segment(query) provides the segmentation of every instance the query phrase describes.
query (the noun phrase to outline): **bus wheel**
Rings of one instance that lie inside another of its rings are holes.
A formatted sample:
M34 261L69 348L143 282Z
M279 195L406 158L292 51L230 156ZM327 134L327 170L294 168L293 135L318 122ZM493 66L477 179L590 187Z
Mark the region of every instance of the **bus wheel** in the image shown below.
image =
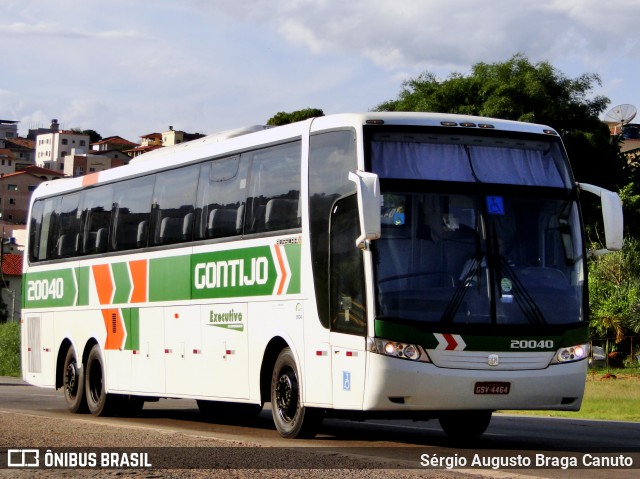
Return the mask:
M98 345L94 345L89 354L87 361L85 373L85 390L87 403L89 411L94 415L99 416L108 416L113 414L115 406L117 408L118 397L114 395L106 393L104 374L103 360Z
M313 438L322 424L324 411L320 409L309 408L302 406L299 376L293 354L289 348L285 348L281 352L276 361L272 375L271 386L271 398L274 422L279 434L286 438Z
M83 375L84 369L78 366L77 358L73 347L69 347L64 361L63 380L63 388L65 400L68 408L72 413L83 413L88 411L86 399L84 392L84 379Z
M492 411L457 411L445 413L439 417L439 423L444 431L450 438L458 440L469 440L478 438L485 432L491 420L492 415Z

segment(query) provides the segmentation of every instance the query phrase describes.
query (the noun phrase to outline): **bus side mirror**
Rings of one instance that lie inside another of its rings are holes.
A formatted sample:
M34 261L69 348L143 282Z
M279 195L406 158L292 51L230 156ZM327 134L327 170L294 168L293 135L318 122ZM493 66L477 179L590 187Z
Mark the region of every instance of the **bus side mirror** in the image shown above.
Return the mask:
M597 255L602 254L612 251L617 251L621 249L623 245L623 219L622 204L619 196L615 193L600 187L583 183L578 183L578 187L582 190L596 195L601 198L601 204L605 234L606 249L592 252Z
M364 248L367 240L374 240L380 238L381 234L381 199L378 175L371 173L361 171L349 172L349 180L356 182L358 207L361 234L356 240L356 246L362 249Z

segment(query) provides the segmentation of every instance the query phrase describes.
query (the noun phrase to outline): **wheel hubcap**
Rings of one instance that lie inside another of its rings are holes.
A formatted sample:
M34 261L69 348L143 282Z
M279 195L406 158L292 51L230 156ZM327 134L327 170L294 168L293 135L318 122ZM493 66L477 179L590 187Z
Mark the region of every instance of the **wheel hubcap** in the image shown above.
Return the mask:
M72 397L76 395L78 386L77 382L78 374L77 367L75 363L70 363L67 367L65 372L66 386L66 390L69 396Z
M293 420L297 407L297 384L290 372L283 372L278 381L276 389L276 397L278 412L281 418L286 421L289 422Z

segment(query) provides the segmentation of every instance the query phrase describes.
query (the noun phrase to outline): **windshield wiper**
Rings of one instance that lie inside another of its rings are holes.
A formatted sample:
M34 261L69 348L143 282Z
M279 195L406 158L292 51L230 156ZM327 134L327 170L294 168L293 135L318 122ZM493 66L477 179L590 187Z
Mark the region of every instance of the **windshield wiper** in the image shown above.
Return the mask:
M500 256L500 272L510 281L516 302L531 324L545 324L547 323L542 312L536 303L515 273L509 263L504 257Z
M469 287L471 287L473 277L477 275L477 283L479 290L481 280L482 262L484 255L480 243L480 238L477 232L475 233L476 252L468 269L457 286L451 299L447 305L440 320L443 323L452 323L456 314Z

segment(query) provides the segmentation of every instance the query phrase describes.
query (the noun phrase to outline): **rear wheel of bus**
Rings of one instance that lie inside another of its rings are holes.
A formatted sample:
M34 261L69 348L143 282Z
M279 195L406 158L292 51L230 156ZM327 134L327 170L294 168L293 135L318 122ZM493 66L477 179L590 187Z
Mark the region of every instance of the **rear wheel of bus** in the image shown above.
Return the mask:
M276 361L273 371L271 385L271 398L274 423L280 435L286 438L313 438L322 424L324 412L322 409L309 408L302 405L299 375L294 356L290 348L286 348L281 351Z
M114 414L118 401L119 397L115 395L106 393L104 373L104 364L100 349L98 345L94 345L87 358L87 362L85 368L85 390L87 405L89 410L93 415L100 416L108 416Z
M84 391L84 368L79 366L77 356L74 348L70 345L66 355L63 368L63 388L65 400L69 411L73 413L83 413L88 411L87 403Z

